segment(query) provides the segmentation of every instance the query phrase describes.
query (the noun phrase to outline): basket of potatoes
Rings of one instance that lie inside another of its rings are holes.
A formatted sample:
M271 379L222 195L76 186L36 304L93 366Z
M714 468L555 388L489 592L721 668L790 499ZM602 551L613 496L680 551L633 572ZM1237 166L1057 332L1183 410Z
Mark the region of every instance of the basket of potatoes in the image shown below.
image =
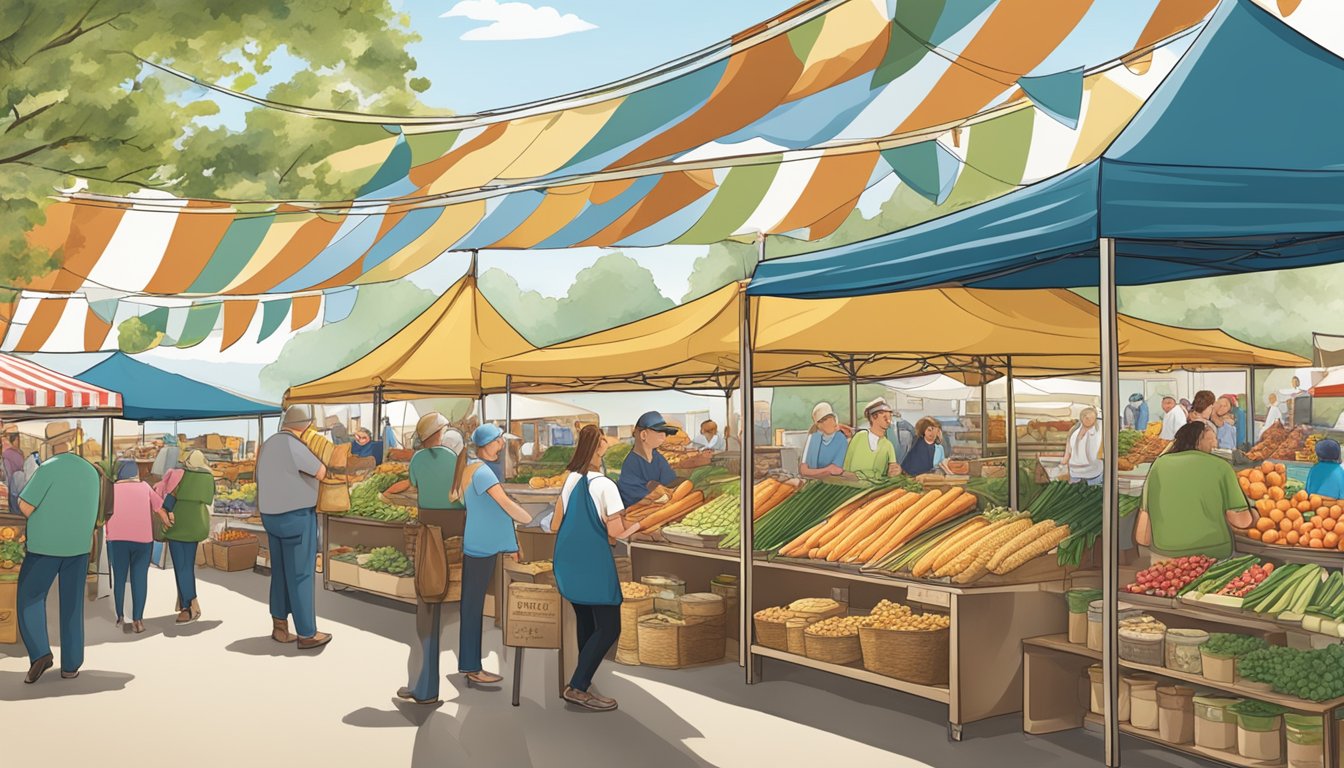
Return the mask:
M916 614L907 606L884 600L876 606L860 628L858 634L864 668L878 674L924 685L943 686L948 684L949 666L950 617L935 613Z
M863 616L837 616L818 621L810 625L804 630L805 654L810 659L836 664L851 664L860 660L862 655L859 638L859 629L867 618Z

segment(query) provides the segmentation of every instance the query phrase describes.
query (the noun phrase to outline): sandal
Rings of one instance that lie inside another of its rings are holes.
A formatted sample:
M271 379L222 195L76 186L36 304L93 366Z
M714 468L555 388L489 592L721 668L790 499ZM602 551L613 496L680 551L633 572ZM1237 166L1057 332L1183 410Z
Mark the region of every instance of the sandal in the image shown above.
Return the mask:
M145 632L145 626L142 620L137 620L133 622L133 631L138 634Z
M608 699L586 692L575 689L567 686L561 696L568 702L594 711L611 711L617 709L617 702L612 699Z
M504 677L481 670L464 674L469 688L479 685L494 685L503 681Z

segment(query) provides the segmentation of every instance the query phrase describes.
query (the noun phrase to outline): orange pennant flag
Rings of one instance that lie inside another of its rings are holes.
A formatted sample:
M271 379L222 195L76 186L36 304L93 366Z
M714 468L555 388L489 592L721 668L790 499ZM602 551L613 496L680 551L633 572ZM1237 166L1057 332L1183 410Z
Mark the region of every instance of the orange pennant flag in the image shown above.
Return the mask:
M223 302L223 337L220 351L226 350L241 339L250 325L258 304L258 300L232 300Z

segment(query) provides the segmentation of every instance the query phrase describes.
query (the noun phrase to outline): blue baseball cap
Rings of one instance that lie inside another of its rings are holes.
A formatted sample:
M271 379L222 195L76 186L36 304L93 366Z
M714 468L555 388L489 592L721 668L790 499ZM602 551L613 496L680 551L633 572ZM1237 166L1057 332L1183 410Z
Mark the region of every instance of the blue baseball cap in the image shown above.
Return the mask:
M1340 443L1332 439L1322 439L1315 444L1315 452L1318 459L1325 462L1341 462L1341 448Z
M514 435L506 434L501 427L493 423L486 423L477 427L472 434L472 442L477 447L481 447L488 444L501 437L508 439L517 439Z
M655 411L649 411L640 416L635 425L636 431L644 429L649 429L660 432L669 436L677 434L679 430L675 427L669 426L661 414Z

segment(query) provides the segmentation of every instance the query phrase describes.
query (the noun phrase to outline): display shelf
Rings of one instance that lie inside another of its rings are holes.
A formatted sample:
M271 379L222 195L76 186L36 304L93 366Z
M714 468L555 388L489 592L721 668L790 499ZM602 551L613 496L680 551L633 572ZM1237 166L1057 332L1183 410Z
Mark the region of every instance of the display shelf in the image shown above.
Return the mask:
M633 549L671 553L675 554L734 563L738 562L739 557L736 552L712 549L690 547L672 544L646 541L631 541L628 546Z
M1286 768L1287 762L1262 761L1244 757L1233 751L1218 750L1199 746L1194 744L1175 744L1161 739L1158 732L1140 729L1127 722L1120 722L1119 727L1121 732L1175 751L1241 768ZM1103 717L1089 712L1085 718L1086 723L1096 726L1104 726Z
M382 528L402 528L407 524L408 520L395 521L384 521L371 518L367 518L356 516L328 514L323 516L331 523L347 523L353 525L357 525L370 526Z
M954 585L940 581L929 581L873 572L866 572L841 566L814 564L809 564L793 559L777 559L771 560L758 556L754 563L760 567L806 573L867 583L904 588L916 588L956 595L973 594L988 594L1042 591L1039 581L1019 584L994 584L979 586L974 584Z
M1120 601L1151 611L1183 616L1203 621L1228 624L1263 631L1286 631L1318 636L1336 642L1340 640L1339 635L1308 630L1299 622L1281 621L1276 618L1234 608L1212 605L1203 605L1178 598L1161 598L1143 595L1132 595L1121 593Z
M228 521L226 527L230 529L237 529L255 532L265 533L265 529L263 525L256 523L252 523L241 520L235 521Z
M1278 561L1305 564L1314 564L1329 568L1339 569L1344 568L1344 552L1322 549L1316 550L1308 548L1267 545L1239 535L1234 538L1234 548L1238 552Z
M352 590L412 605L416 604L416 598L409 598L372 589L358 585L345 582L338 579L330 578L329 574L323 574L327 576L326 582L331 585L335 585L341 590Z
M904 681L875 673L858 666L843 665L814 660L807 657L753 644L750 650L754 655L783 661L907 693L929 700L945 704L950 703L951 697L949 688L923 685Z
M1279 705L1297 711L1312 714L1324 714L1344 705L1344 697L1320 702L1312 702L1273 692L1256 690L1234 683L1224 683L1208 679L1202 676L1162 667L1142 664L1120 659L1119 666L1124 669L1141 672L1223 691ZM1023 640L1024 645L1080 656L1099 661L1102 657L1101 653L1079 645L1068 642L1067 635L1049 635Z

